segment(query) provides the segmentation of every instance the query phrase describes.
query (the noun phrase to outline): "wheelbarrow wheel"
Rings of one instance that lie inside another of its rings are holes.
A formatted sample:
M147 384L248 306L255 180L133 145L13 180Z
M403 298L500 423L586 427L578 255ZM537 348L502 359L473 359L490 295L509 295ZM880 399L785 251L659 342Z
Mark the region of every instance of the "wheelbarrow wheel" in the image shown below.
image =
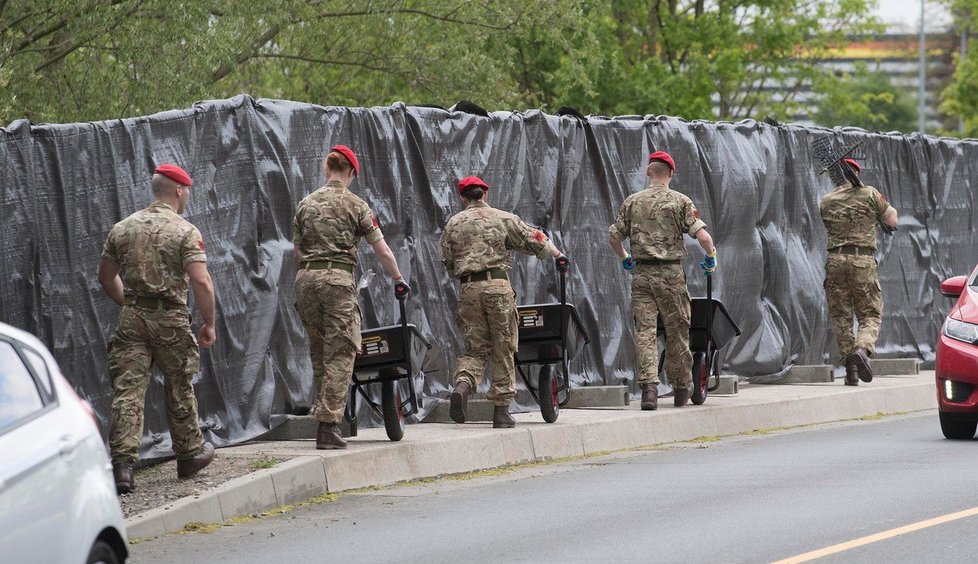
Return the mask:
M692 380L692 391L691 400L694 405L702 405L706 400L709 389L709 377L710 367L707 362L706 352L696 352L693 357Z
M556 375L553 373L551 365L543 365L540 370L538 382L538 389L540 410L544 420L548 423L553 423L558 419L560 410L560 402L558 396L558 384Z
M402 439L404 434L404 418L400 393L395 381L384 381L382 384L382 409L386 433L390 440L394 441L398 441Z

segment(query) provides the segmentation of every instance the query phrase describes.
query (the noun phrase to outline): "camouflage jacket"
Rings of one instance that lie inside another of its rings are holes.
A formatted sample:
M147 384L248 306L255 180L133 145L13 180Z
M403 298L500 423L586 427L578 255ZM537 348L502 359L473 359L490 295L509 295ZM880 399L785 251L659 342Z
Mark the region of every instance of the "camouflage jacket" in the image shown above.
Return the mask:
M103 249L102 258L119 265L122 270L121 275L127 298L147 297L160 298L186 306L189 287L189 277L185 269L191 262L206 262L205 247L198 229L179 215L172 206L155 200L150 206L134 213L118 223L111 229Z
M870 186L854 187L847 182L823 197L820 203L820 215L828 233L828 249L844 246L856 246L877 249L875 226L893 209L878 190Z
M552 244L542 232L530 226L514 214L486 206L470 205L466 209L452 217L445 226L441 241L442 259L449 272L455 277L484 271L494 268L501 268L509 271L512 266L512 249L544 258L551 254Z
M357 246L362 237L372 244L383 239L383 234L375 217L367 204L337 181L332 181L307 196L298 204L293 221L293 240L300 262L328 260L350 264L354 266L358 265Z
M706 227L690 198L661 184L652 184L647 188L626 198L620 208L615 223L609 227L609 234L619 240L630 238L632 256L637 259L683 260L687 254L682 237L684 233L694 237L697 231Z

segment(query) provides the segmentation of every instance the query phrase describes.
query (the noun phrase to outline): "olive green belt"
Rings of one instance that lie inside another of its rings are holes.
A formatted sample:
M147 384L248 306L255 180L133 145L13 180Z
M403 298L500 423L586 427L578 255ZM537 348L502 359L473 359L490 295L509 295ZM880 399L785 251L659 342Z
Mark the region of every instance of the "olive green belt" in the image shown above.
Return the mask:
M460 283L464 283L490 280L495 279L508 280L508 276L505 270L501 268L493 268L488 270L469 274L461 276L459 278Z
M677 264L682 261L679 259L663 259L654 258L650 259L635 259L635 263L639 265L650 266L666 265Z
M160 298L139 296L131 299L130 298L129 305L149 309L166 309L171 310L182 309L186 309L188 306L169 300Z
M874 256L876 251L872 248L866 247L847 245L836 247L828 250L829 253L851 255L861 255Z
M327 260L314 260L301 263L300 268L304 270L318 270L337 269L352 273L354 269L354 265L349 263Z

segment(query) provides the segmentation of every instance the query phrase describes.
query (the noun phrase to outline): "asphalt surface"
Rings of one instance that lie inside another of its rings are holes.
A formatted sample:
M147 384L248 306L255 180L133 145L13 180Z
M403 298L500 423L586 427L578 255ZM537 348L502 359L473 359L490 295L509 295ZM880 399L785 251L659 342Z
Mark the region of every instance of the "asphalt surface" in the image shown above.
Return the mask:
M935 411L873 421L840 423L771 434L669 446L656 450L631 452L471 477L400 486L344 495L333 501L204 533L171 535L130 546L134 562L263 562L296 561L417 562L582 561L751 562L780 560L978 506L975 471L978 441L946 441L941 434ZM973 561L978 550L978 516L971 516L832 554L822 561L869 562Z

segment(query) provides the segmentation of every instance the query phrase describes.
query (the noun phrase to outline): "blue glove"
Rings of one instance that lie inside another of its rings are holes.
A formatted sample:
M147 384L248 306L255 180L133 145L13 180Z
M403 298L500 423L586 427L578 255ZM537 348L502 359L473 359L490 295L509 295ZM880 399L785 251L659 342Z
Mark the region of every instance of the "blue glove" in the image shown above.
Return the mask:
M627 271L631 271L636 267L636 263L630 254L626 258L622 259L622 264L623 268Z
M706 255L701 262L700 265L706 276L710 276L716 271L717 265L717 255L716 246L711 253Z

